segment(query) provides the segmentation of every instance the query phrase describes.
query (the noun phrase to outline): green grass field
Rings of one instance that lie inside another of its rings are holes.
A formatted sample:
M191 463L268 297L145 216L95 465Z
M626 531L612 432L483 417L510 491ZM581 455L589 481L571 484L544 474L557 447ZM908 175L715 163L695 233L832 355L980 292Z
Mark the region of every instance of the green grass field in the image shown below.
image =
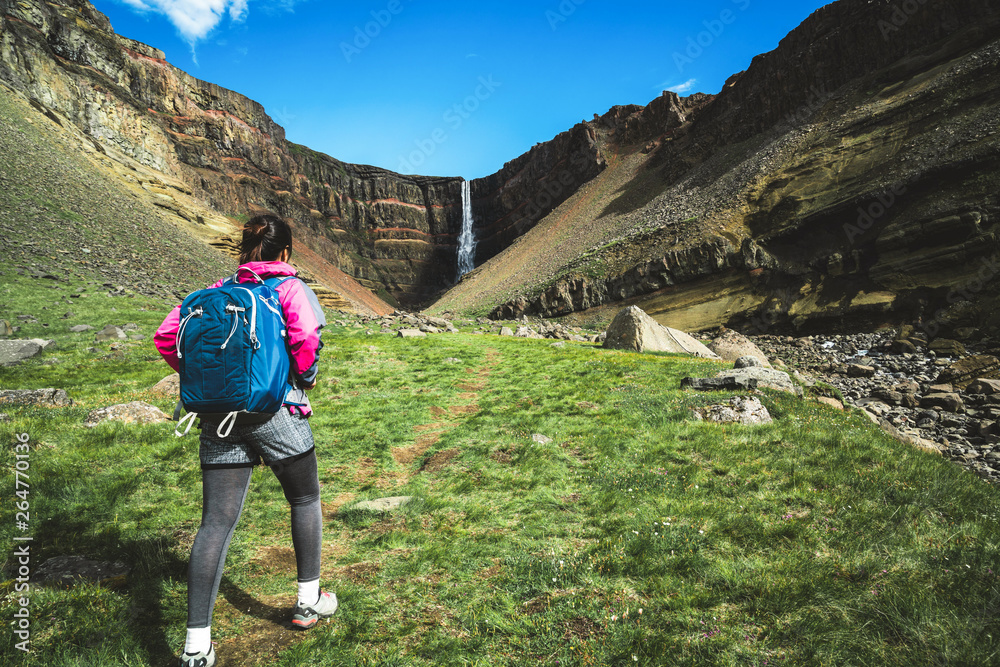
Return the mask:
M313 420L324 500L324 586L337 592L342 606L333 618L305 634L289 629L295 577L286 504L270 470L259 468L230 552L212 627L221 665L988 665L1000 662L1000 493L953 464L891 440L861 416L771 392L761 396L776 422L758 427L717 426L688 420L688 409L730 396L680 392L680 378L716 371L717 363L667 355L647 355L466 333L405 340L349 327L327 330ZM24 324L19 336L55 338L59 347L19 366L0 369L2 388L64 387L77 404L67 408L0 408L11 420L0 423L2 450L3 617L9 622L18 606L13 555L16 435L30 436L30 529L34 570L47 558L65 554L126 563L132 568L126 580L64 589L31 588L31 653L14 650L12 638L0 655L3 665L171 665L185 635L185 564L201 513L196 437L174 438L171 426L82 425L90 409L141 399L170 411L173 400L153 396L148 389L168 373L151 340L168 304L96 294L86 299L86 315ZM39 313L52 292L44 281L0 275L0 319ZM111 346L66 330L81 321L96 326L135 322L146 339ZM374 515L351 509L357 501L400 494L416 498L394 514Z

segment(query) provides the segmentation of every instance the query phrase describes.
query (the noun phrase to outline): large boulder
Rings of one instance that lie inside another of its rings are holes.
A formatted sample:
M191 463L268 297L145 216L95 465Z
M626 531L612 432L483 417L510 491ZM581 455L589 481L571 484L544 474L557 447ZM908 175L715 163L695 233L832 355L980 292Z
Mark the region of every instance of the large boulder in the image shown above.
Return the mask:
M725 361L735 361L743 357L753 357L759 360L761 366L771 367L767 357L752 340L735 331L726 329L706 346Z
M686 333L661 325L637 306L630 306L619 312L609 326L604 344L604 348L629 350L639 352L650 352L659 351L686 354L703 358L718 359L718 355Z

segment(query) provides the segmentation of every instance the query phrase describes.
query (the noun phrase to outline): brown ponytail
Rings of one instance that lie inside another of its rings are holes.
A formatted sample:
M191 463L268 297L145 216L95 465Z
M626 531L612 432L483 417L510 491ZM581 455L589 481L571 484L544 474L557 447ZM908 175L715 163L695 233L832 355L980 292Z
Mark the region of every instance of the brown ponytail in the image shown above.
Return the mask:
M244 225L242 240L239 246L239 260L240 264L257 261L273 261L278 260L283 250L287 247L290 255L292 248L292 236L288 224L280 218L270 214L255 216Z

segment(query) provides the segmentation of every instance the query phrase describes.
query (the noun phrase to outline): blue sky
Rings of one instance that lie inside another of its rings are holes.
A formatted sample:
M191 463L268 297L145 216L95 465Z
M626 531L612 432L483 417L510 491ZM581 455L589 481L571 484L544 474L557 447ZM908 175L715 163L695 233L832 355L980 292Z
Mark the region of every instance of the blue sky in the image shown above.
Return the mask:
M472 178L488 175L533 146L617 104L647 104L663 90L716 93L731 74L746 69L754 55L774 49L782 37L825 2L818 0L705 0L701 2L584 0L439 2L432 0L365 0L351 3L332 0L92 0L109 17L116 32L164 50L170 63L197 77L234 90L260 102L285 131L289 139L348 162L370 164L405 173Z

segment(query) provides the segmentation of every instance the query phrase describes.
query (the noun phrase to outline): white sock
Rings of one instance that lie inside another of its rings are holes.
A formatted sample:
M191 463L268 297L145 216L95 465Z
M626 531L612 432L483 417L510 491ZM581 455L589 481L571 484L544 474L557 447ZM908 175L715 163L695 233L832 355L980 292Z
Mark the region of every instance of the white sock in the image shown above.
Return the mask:
M298 600L299 604L308 605L312 605L319 601L320 587L319 579L308 582L298 582Z
M191 654L202 653L207 654L211 648L211 626L203 628L188 628L187 631L185 646L185 653Z

